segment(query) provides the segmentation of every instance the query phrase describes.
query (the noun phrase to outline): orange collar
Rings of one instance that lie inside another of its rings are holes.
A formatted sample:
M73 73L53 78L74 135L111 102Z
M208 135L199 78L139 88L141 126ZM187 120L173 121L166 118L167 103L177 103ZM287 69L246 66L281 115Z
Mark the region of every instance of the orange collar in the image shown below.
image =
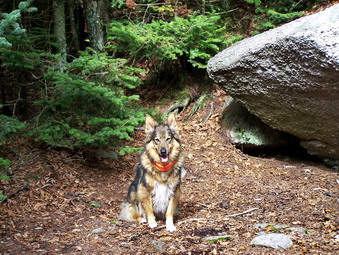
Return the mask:
M176 162L177 161L174 161L170 163L169 164L164 166L155 162L152 162L153 165L160 171L165 172L169 170L173 167Z

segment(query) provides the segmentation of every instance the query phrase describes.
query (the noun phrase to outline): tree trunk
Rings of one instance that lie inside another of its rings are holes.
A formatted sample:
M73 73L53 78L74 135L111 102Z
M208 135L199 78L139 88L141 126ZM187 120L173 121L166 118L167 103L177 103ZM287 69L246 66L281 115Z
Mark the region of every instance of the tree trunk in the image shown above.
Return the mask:
M74 46L74 50L77 54L78 53L80 49L80 43L78 33L78 29L77 29L75 17L74 12L75 5L74 0L69 0L68 3L68 10L70 22L70 26L72 37L72 42L69 44Z
M102 10L101 6L102 7L105 1L103 0L87 0L85 4L85 12L87 27L89 32L89 36L90 44L92 48L98 51L102 51L104 48L104 33L102 21Z
M60 68L60 71L64 71L66 62L67 52L66 32L65 19L65 0L54 0L53 4L54 22L54 33L56 37L57 42L59 46L59 51L60 55L61 55L59 64Z

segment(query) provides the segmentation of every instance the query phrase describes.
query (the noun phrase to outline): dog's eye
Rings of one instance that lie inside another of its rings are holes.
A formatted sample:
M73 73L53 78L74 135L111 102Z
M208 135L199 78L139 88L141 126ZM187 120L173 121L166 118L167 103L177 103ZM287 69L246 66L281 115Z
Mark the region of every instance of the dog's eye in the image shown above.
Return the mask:
M154 139L154 140L156 144L159 144L160 142L161 141L157 138Z
M172 142L171 141L171 138L167 138L166 141L168 143Z

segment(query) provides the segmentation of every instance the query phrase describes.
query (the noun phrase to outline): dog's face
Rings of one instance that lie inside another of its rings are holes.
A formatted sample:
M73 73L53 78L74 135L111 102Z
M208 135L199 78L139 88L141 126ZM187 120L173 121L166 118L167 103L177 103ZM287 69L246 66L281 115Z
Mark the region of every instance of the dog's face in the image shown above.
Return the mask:
M151 116L147 115L146 117L145 130L147 138L146 141L146 149L152 159L157 163L164 165L166 165L176 160L179 154L180 150L180 144L178 130L174 114L173 113L169 115L166 123L162 125L158 125L158 124Z

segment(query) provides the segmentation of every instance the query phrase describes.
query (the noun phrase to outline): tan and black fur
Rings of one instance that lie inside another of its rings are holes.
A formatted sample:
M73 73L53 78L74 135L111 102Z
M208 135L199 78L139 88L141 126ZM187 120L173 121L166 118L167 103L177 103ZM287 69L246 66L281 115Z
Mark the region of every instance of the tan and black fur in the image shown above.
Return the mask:
M183 167L184 159L177 124L173 113L169 115L166 124L159 125L151 116L147 115L145 125L146 139L144 149L140 156L140 160L135 169L136 172L135 179L129 187L126 201L122 203L121 208L120 218L127 221L148 222L149 227L153 228L157 227L156 218L161 219L166 218L166 229L171 232L176 230L173 221L174 216L177 212L178 203L181 193L180 186L182 177L186 174Z

